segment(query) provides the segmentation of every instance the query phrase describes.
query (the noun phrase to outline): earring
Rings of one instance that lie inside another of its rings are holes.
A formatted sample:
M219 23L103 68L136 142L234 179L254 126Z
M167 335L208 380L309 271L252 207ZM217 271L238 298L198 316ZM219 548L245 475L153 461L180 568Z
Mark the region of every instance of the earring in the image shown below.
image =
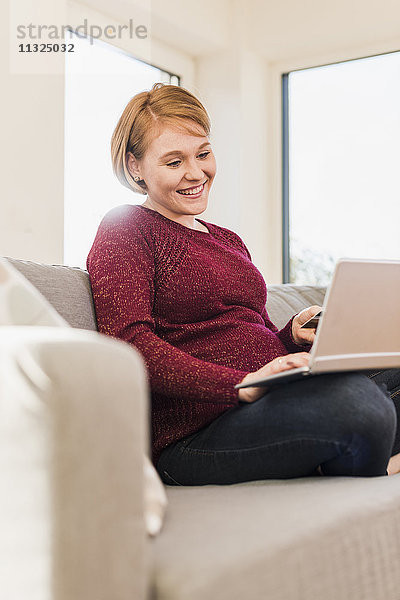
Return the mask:
M145 181L138 176L133 177L133 178L136 184L145 190L147 189L146 186Z

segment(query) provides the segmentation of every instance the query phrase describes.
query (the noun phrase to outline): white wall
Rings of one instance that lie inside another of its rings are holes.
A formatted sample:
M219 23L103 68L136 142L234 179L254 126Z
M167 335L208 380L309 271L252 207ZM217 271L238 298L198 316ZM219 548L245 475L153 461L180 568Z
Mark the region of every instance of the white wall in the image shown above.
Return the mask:
M245 49L240 50L235 46L230 50L199 60L197 74L197 87L211 118L212 124L212 142L217 161L217 174L210 197L209 205L204 214L204 219L235 230L245 242L251 253L253 260L264 274L271 270L271 263L278 259L268 225L272 217L267 199L271 194L271 179L268 169L269 135L271 128L268 120L269 86L269 69L264 59Z
M2 24L2 48L0 53L1 85L1 130L2 134L1 153L0 250L0 255L42 261L62 262L63 236L63 128L64 79L62 74L20 74L11 72L8 54L9 43L16 43L9 26L8 1L0 4L0 20Z

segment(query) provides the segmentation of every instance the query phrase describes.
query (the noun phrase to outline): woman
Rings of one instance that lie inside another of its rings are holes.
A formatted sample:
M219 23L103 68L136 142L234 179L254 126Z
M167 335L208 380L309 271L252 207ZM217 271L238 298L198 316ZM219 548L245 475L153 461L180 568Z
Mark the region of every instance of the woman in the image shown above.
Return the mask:
M315 330L300 329L302 324L321 309L316 305L293 316L281 331L270 321L265 307L267 295L265 283L241 238L232 231L195 217L207 208L208 197L217 169L210 141L210 120L202 104L190 92L178 86L157 84L148 92L142 92L131 99L119 119L111 143L113 168L121 183L148 196L142 205L124 205L110 211L102 220L87 260L99 330L134 345L142 355L147 367L151 392L152 460L164 482L173 485L226 484L258 479L299 477L316 474L369 476L386 475L390 456L400 451L395 407L383 382L396 391L400 384L397 370L380 373L381 382L359 373L330 374L278 386L267 393L263 388L234 389L236 383L307 364Z

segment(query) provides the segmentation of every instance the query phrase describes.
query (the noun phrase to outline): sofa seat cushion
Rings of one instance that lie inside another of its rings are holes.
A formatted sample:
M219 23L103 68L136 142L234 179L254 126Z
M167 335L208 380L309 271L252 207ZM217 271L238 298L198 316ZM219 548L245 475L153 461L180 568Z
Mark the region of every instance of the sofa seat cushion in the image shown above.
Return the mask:
M393 600L400 597L400 568L394 568L400 561L400 475L369 478L335 477L319 476L286 480L255 481L232 485L180 486L166 486L169 504L163 531L152 543L153 563L153 597L159 600L265 600Z

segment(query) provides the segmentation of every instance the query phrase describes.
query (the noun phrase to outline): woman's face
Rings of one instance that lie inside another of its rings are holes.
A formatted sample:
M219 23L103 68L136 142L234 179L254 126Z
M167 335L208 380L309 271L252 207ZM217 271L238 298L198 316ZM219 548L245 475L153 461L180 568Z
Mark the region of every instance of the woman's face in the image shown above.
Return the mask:
M141 161L137 162L132 155L128 159L128 166L135 168L136 172L145 181L150 205L169 218L175 219L181 215L197 215L201 213L207 208L208 196L216 171L216 162L209 140L204 131L193 123L193 128L204 135L199 136L191 134L182 129L168 125L161 126L159 134L153 139Z

